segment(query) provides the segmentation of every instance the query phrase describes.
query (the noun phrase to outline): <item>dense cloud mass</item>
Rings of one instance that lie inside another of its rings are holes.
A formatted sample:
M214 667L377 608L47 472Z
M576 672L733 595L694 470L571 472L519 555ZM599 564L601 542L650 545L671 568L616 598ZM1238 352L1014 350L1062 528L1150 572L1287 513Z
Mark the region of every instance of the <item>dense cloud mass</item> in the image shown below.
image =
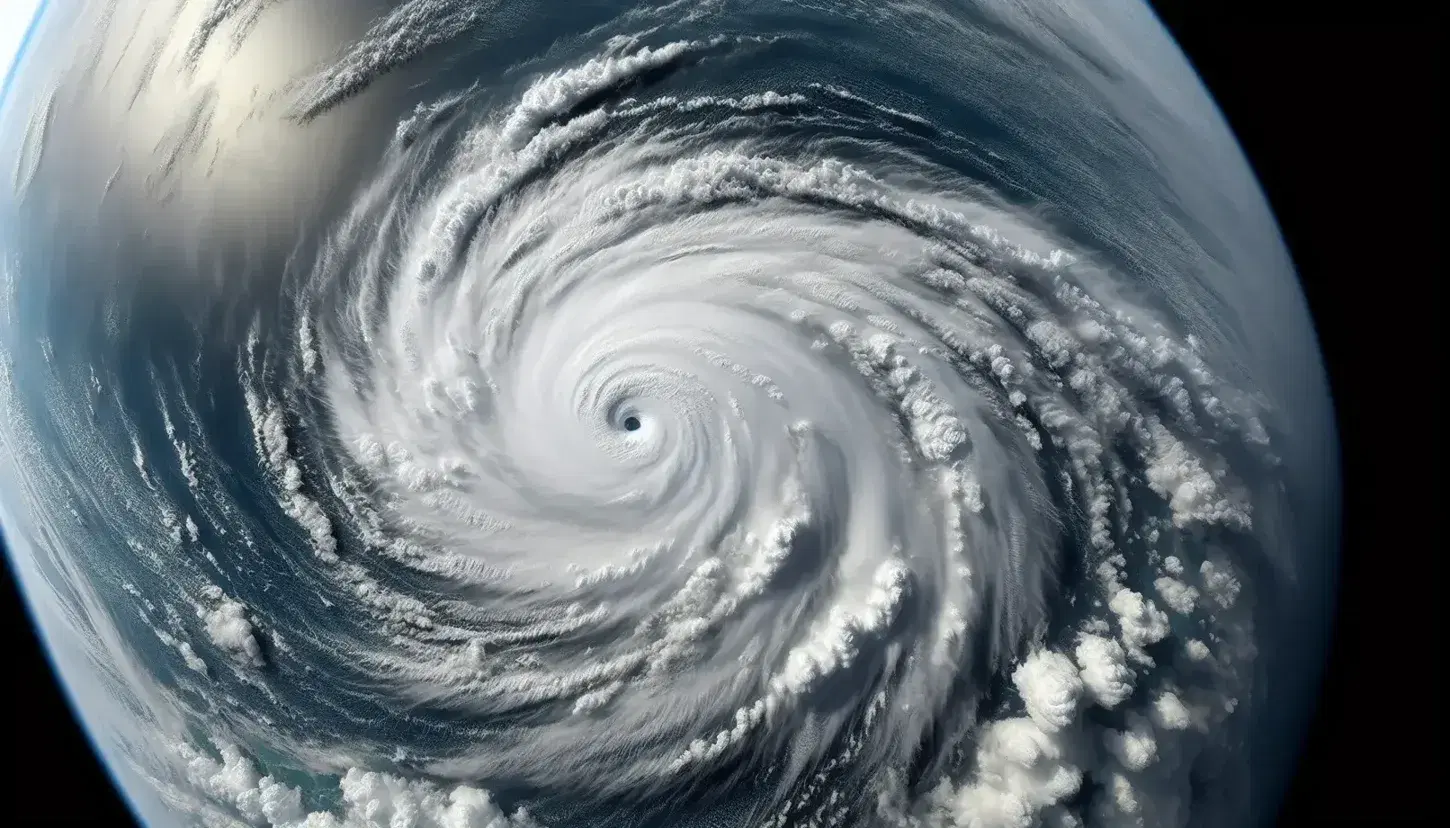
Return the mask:
M503 54L526 12L501 4L416 0L396 4L265 99L293 129L322 135L394 78L417 94L400 117L369 125L377 151L334 211L296 226L278 271L248 276L268 303L222 295L165 344L128 325L124 309L98 313L96 341L132 343L125 374L56 357L35 398L16 336L1 361L6 450L31 460L7 504L36 528L37 570L147 736L120 736L116 752L165 810L201 824L323 828L616 825L961 827L1243 824L1249 796L1225 766L1245 759L1254 678L1256 575L1279 567L1277 411L1249 385L1231 336L1188 313L1192 232L1125 191L1156 175L1148 162L1093 142L1119 140L1093 85L1070 80L1074 64L1032 39L1046 25L1090 55L1127 47L1093 39L1147 21L1075 9L806 8L682 2L610 16L474 74L415 62L470 37ZM247 44L266 33L272 4L235 0L161 37L148 73L207 72L218 50L257 63ZM955 100L884 67L952 33L1002 68ZM223 138L230 82L222 69L172 150L225 159L250 133ZM1101 179L1077 204L1053 200L1044 135L1056 137L1051 162ZM150 196L238 186L245 174L215 162L200 179L135 185ZM16 332L27 301L19 257L7 264L3 305ZM45 198L33 122L20 204ZM105 187L122 194L147 161L127 157ZM881 53L849 39L895 26ZM1082 217L1098 193L1121 214ZM190 253L194 271L240 267ZM100 526L109 540L91 550L76 540ZM237 290L200 278L193 292Z

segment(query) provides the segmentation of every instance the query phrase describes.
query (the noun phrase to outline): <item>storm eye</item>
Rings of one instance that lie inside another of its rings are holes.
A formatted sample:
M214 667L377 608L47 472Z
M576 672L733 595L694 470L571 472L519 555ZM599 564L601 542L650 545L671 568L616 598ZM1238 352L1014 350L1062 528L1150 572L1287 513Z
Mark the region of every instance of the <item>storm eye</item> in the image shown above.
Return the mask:
M628 431L635 431L639 430L641 426L641 422L638 417L632 415L624 418L624 428Z

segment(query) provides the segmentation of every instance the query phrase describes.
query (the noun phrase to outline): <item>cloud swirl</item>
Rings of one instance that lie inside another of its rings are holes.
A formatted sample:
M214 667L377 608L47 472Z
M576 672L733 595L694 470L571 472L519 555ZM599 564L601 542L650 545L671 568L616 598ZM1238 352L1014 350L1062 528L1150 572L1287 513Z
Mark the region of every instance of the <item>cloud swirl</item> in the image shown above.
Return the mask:
M978 778L957 794L967 824L998 824L990 812L1033 814L1079 792L1085 769L1059 757L1058 737L1093 702L1112 709L1132 694L1137 675L1172 654L1170 610L1183 621L1199 614L1195 584L1220 562L1184 548L1200 578L1142 583L1140 573L1184 532L1252 529L1250 503L1216 441L1266 446L1255 404L1223 383L1166 319L1127 298L1112 269L1091 263L922 151L925 122L833 87L702 96L626 96L618 90L753 42L723 38L644 45L632 42L533 80L517 98L478 123L416 135L426 111L400 127L389 165L297 288L297 356L286 366L297 408L257 387L249 396L258 441L328 576L344 580L392 635L382 648L354 642L386 693L408 703L509 724L439 766L470 777L510 776L587 801L683 796L711 773L767 780L750 818L792 825L839 808L842 786L879 779L881 769L949 761L922 751L985 730ZM287 447L288 428L326 421L322 459L341 518L311 502ZM377 559L428 579L427 597L387 587L337 554L338 520L359 528ZM988 724L979 705L995 675L1009 673L1027 716ZM1147 725L1117 739L1141 773L1155 736ZM855 137L866 126L885 131L895 144Z

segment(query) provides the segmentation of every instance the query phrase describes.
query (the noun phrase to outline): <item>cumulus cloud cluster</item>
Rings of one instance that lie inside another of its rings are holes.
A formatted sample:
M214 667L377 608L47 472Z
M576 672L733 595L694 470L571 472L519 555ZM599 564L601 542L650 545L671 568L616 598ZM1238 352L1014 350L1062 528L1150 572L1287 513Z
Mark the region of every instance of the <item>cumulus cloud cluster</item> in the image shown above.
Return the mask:
M214 811L214 803L225 803L250 824L284 828L524 828L538 828L538 824L523 810L507 813L496 804L488 792L466 785L442 786L354 768L347 770L336 782L342 806L339 810L310 810L304 805L301 791L269 775L262 775L236 745L221 743L214 754L182 744L172 746L184 763L187 782L210 797L213 804L192 803L205 815L221 818L222 812Z
M224 595L219 587L211 586L204 591L204 595L216 602L214 606L199 613L210 641L217 647L242 663L261 668L265 663L260 644L255 636L252 622L244 605Z

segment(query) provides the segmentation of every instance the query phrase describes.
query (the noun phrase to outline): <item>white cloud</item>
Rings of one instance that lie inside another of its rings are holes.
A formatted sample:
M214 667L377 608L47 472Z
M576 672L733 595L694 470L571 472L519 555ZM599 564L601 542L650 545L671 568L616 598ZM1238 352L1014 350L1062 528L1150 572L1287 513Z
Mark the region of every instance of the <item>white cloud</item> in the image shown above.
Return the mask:
M1137 772L1145 770L1157 759L1157 743L1150 721L1138 714L1130 712L1127 716L1128 729L1121 731L1107 730L1104 734L1104 746L1111 755L1128 770Z
M347 769L338 782L341 805L336 811L308 812L304 806L300 790L260 773L250 759L234 744L219 745L219 759L182 744L175 748L184 760L187 779L215 803L231 808L248 823L269 828L542 828L524 809L510 815L497 805L487 791L465 784L443 786L355 768ZM199 814L208 811L197 803Z
M1038 650L1030 655L1014 672L1012 678L1025 704L1029 716L1045 731L1051 732L1068 726L1077 716L1079 698L1084 688L1084 683L1072 661L1067 656L1048 650Z
M1117 641L1099 635L1087 634L1082 636L1075 653L1085 687L1092 698L1102 707L1111 709L1120 704L1132 695L1136 675L1126 662L1126 651Z
M1200 567L1200 574L1204 590L1220 609L1231 609L1237 601L1242 585L1227 562L1222 560L1217 561L1205 560Z
M1026 828L1038 824L1038 815L1042 810L1074 795L1081 787L1084 772L1066 758L1062 744L1045 732L1030 718L1012 718L989 723L981 732L976 755L977 770L972 780L949 798L949 813L954 825L963 828Z
M220 594L220 590L213 587L214 595L219 601L215 607L200 613L206 632L212 643L238 661L249 666L262 667L265 663L260 645L254 633L254 627L244 605Z
M303 474L300 465L290 454L286 414L281 406L273 402L266 401L251 388L245 390L246 405L252 424L257 449L273 474L280 489L278 502L285 512L304 529L312 540L315 553L323 562L336 563L339 559L337 553L338 546L330 518L318 503L304 492Z
M1198 639L1190 639L1184 642L1185 651L1189 658L1194 661L1204 661L1210 657L1211 651L1206 643Z
M6 0L0 7L0 93L3 93L5 80L40 6L40 0Z
M1156 696L1150 709L1150 713L1153 723L1162 728L1169 730L1185 730L1193 725L1193 714L1177 693L1165 689Z
M1154 603L1137 592L1125 587L1119 589L1109 602L1109 607L1118 617L1123 643L1130 654L1140 659L1146 658L1143 648L1163 640L1170 633L1170 624L1167 615L1157 608Z
M1188 615L1192 613L1196 606L1199 594L1197 589L1171 577L1160 577L1154 581L1154 587L1165 604L1176 613L1182 615Z
M1147 471L1147 478L1152 489L1168 500L1175 526L1185 527L1195 523L1222 524L1247 530L1251 524L1248 506L1240 492L1227 488L1205 468L1202 459L1192 453L1184 443L1171 435L1160 425L1155 425L1152 431L1156 449Z

